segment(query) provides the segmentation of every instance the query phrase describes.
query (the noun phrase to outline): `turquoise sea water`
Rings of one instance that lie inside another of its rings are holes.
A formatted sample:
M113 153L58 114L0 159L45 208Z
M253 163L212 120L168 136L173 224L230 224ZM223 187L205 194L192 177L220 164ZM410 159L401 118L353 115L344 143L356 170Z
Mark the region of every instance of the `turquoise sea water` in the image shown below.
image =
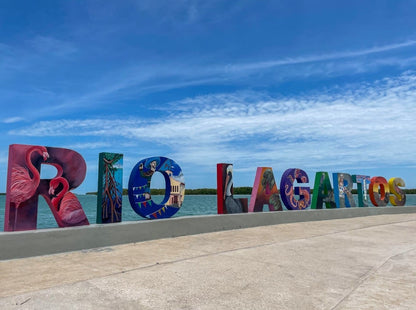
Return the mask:
M174 217L200 215L217 214L216 195L185 195L185 199L183 205ZM48 206L41 196L39 198L38 221L38 228L53 228L58 227L52 214ZM82 205L91 224L96 223L96 201L97 197L94 195L77 195ZM146 220L135 213L131 207L127 196L123 196L123 206L122 217L123 221L135 221ZM3 231L5 203L5 196L0 196L0 231ZM407 195L407 200L406 205L416 206L416 195ZM155 202L161 202L164 196L151 196ZM250 198L250 195L234 195L235 198ZM265 206L264 211L268 210Z

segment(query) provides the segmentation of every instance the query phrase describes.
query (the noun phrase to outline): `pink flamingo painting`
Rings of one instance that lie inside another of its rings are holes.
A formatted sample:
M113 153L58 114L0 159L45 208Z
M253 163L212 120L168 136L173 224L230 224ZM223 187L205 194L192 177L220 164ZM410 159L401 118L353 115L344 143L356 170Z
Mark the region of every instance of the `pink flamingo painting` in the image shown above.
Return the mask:
M31 158L33 153L37 153L41 155L45 162L49 157L46 147L42 146L32 146L26 153L26 157L25 159L26 167L17 165L12 168L11 178L10 197L10 202L13 203L16 209L15 212L15 219L14 226L16 229L17 219L17 215L19 206L24 202L31 198L35 193L39 185L40 180L40 176L39 172L33 164Z
M49 186L49 193L52 197L51 201L64 225L62 226L67 226L88 225L89 223L84 211L79 201L75 195L69 191L69 186L68 182L65 178L61 177L56 177L50 181ZM57 194L55 191L58 189Z

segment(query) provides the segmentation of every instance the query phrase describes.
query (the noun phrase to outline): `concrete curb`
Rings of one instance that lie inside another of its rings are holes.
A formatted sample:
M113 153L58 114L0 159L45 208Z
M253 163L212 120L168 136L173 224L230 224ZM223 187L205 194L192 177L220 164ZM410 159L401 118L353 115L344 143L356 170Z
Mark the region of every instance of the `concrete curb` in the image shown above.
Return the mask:
M55 229L47 229L19 232L0 232L0 260L20 258L101 247L181 236L252 227L289 223L338 219L388 214L416 213L416 206L408 206L406 207L377 207L333 209L251 213L181 217L159 220L131 222L125 222L114 224L94 224L89 226Z

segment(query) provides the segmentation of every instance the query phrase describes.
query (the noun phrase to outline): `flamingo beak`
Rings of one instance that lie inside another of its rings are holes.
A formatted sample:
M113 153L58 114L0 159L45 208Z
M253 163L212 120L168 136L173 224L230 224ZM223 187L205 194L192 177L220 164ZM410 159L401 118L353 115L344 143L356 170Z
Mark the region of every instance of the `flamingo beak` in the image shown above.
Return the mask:
M43 152L43 158L45 162L49 157L49 154L47 152Z
M53 196L55 191L54 187L52 185L49 189L48 194L49 192L49 195Z

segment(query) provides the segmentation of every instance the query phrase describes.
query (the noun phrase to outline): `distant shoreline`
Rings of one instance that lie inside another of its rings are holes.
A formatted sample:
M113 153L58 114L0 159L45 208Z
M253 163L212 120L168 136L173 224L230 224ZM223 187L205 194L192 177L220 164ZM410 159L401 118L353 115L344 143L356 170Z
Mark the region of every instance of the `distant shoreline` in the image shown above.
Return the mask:
M185 195L216 195L218 191L214 188L201 188L199 189L186 189L185 191ZM233 194L236 195L251 195L252 189L252 187L234 187L233 190ZM151 194L154 195L164 195L165 193L165 189L151 189ZM416 194L416 189L403 189L403 191L407 194ZM87 192L86 195L97 195L97 192ZM128 195L128 191L127 189L123 189L123 195ZM357 194L357 190L353 188L352 193L353 194ZM311 187L311 194L313 194L313 190Z
M216 195L218 191L214 188L201 188L199 189L185 189L185 194L188 195ZM234 187L233 192L234 195L250 195L252 190L252 187ZM151 194L154 195L164 195L165 193L165 189L151 189ZM86 195L97 195L97 192L87 192ZM123 189L123 195L128 195L128 189Z

